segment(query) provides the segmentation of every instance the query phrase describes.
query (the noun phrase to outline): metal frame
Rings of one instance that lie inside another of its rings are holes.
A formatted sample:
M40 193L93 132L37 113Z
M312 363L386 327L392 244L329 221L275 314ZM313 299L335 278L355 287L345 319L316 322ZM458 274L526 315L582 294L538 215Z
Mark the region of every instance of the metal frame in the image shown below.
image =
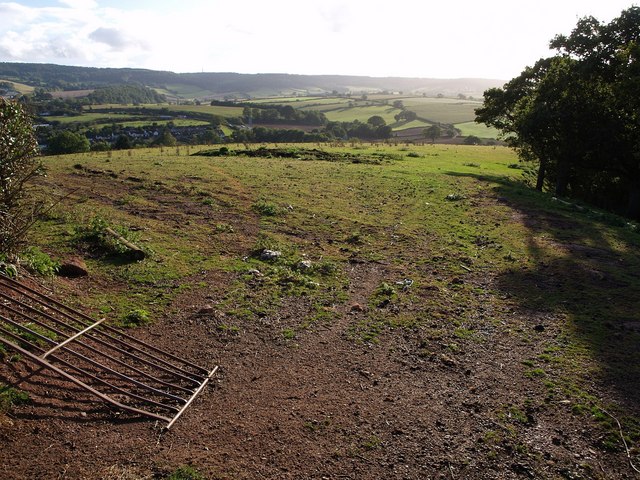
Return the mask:
M96 320L47 296L23 283L0 274L0 344L12 349L40 366L51 370L102 400L118 408L132 413L167 422L166 429L170 428L203 390L218 370L218 366L208 370L173 354L149 344L105 323L105 319Z

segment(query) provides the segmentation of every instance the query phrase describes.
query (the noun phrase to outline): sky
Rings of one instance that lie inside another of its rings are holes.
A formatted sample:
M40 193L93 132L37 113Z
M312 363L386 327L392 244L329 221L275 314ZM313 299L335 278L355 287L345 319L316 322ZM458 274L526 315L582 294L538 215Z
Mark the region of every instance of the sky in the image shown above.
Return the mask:
M569 34L579 18L591 15L606 23L634 4L628 0L459 0L454 2L424 0L40 0L6 2L0 1L0 62L28 62L100 67L128 67L181 72L202 72L276 73L419 77L428 78L484 78L509 80L540 58L552 55L547 43L557 34Z

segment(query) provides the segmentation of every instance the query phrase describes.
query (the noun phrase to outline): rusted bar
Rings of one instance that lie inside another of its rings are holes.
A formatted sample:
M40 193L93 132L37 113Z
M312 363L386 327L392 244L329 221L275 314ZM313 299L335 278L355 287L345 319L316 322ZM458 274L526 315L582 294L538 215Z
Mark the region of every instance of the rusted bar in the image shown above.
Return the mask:
M158 369L175 376L180 377L185 380L199 385L199 380L187 376L157 364L133 354L107 342L88 334L85 338L89 338L102 345L126 356L130 356L147 365ZM76 331L80 330L75 328L48 314L40 311L16 299L10 299L15 303L28 310L42 316L59 325L62 325ZM95 349L96 352L108 358L113 361L121 363L118 359L104 352ZM154 377L149 377L149 375L135 368L128 366L134 371L162 383L163 381ZM81 342L77 342L87 348L93 349L92 347ZM167 386L173 386L177 388L184 388L169 383ZM0 291L0 296L8 297ZM24 313L18 312L23 316L29 319ZM182 371L182 370L172 365L174 369ZM197 375L190 372L185 373L195 376ZM124 341L119 343L127 345ZM192 390L186 390L190 392Z
M163 391L146 384L138 380L123 374L86 356L65 346L65 351L99 368L101 368L114 375L124 380L129 381L140 387L145 388L158 394L184 403L184 399L168 392ZM118 359L112 358L95 348L89 345L85 345L78 342L82 346L98 354L106 357L124 367L134 371L139 374L162 385L183 391L190 394L193 390L161 380L141 370ZM10 324L31 334L40 338L45 341L56 344L55 341L1 315L0 320ZM34 347L44 351L35 345Z
M99 398L126 411L168 422L166 428L170 428L200 394L216 373L219 367L209 371L191 362L187 361L107 325L103 319L98 321L0 273L0 299L6 299L0 302L0 336L0 343L24 355L38 364L50 369ZM125 395L124 400L120 401L112 397L113 393ZM159 413L169 411L175 414L172 418ZM185 387L193 383L195 389Z
M123 410L140 415L168 422L170 422L171 418L152 412L129 406L121 403L107 395L102 393L61 369L36 355L5 339L0 336L0 342L6 346L29 358L36 363L55 372L66 379L81 387L102 400L115 406Z
M20 287L46 300L60 308L64 309L77 315L88 321L89 323L93 323L95 320L85 314L59 302L23 284L0 273L0 279L10 282L7 286L20 293L25 294L17 290L16 286ZM176 356L171 353L156 347L105 324L102 328L116 333L133 342L143 346L151 350L164 355L172 359L208 374L208 370L191 362ZM71 320L77 320L67 315L63 312L58 310L60 314L64 315ZM29 296L27 296L38 303L45 303ZM143 353L150 355L143 350L137 349ZM137 347L129 346L134 349ZM118 339L114 340L123 341Z
M153 359L160 363L177 370L191 377L187 378L195 383L199 383L204 376L196 373L187 371L165 360L127 343L126 342L103 331L97 329L97 333L128 347ZM107 330L114 332L126 338L136 341L141 344L171 358L174 358L183 363L206 372L203 368L194 365L159 349L153 347L105 324L103 327ZM56 323L77 332L79 328L71 326L60 320L8 296L0 291L1 296L21 305L33 312L43 316ZM26 293L20 291L10 285L7 285L15 291L24 296L58 313L68 319L77 322L77 319L60 310L50 306ZM57 305L65 306L16 282L20 286L48 300ZM81 313L67 307L65 308L79 315L93 323L95 320ZM116 346L106 343L109 347L117 350ZM190 378L195 376L200 379ZM144 359L137 357L144 362Z
M96 322L92 325L72 336L68 338L51 349L43 354L41 358L45 358L55 351L61 348L97 326L103 322L107 318L102 318Z
M93 375L85 370L62 359L53 357L57 361L121 393L138 399L139 400L168 408L175 411L179 411L178 407L163 404L147 398L125 390ZM136 380L123 375L118 372L98 363L71 350L66 349L71 353L94 365L104 369L113 374L126 381L130 381L135 384L147 389L174 399L182 403L186 402L186 399L163 392L156 389ZM0 320L10 324L44 340L55 343L55 341L27 328L0 316ZM33 348L44 352L44 349L1 327L0 331L20 342L26 343ZM43 355L38 358L45 358Z
M184 412L201 392L205 387L210 380L217 371L220 366L216 366L209 374L207 377L187 402L168 424L166 427L167 430L170 429L177 420Z

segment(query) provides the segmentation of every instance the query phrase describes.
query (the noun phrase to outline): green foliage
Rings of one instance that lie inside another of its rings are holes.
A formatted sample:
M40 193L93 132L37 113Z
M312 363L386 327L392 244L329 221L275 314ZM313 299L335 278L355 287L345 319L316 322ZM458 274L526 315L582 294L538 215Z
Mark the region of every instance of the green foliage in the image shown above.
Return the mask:
M79 225L75 227L74 240L77 243L86 243L94 250L102 254L123 254L128 252L128 248L115 238L107 233L106 230L110 225L108 221L100 215L96 215L91 218L86 225ZM127 240L135 243L137 239L135 234L126 227L118 226L113 226L113 230Z
M83 134L70 131L71 130L63 130L62 132L56 133L48 138L47 153L53 155L79 153L88 152L90 149L90 144L88 139Z
M180 466L170 474L166 478L166 480L205 480L205 478L198 470L191 466Z
M55 274L60 266L59 262L52 260L50 256L37 247L28 247L20 256L22 262L26 267L28 269L33 272L43 276L51 276Z
M88 100L94 104L140 104L163 103L167 100L164 95L158 94L156 91L141 85L130 84L124 85L114 85L99 88L95 90L88 96Z
M157 139L153 143L154 145L159 146L177 146L177 141L168 128L164 128L161 132Z
M504 86L486 91L483 107L476 110L477 120L500 130L506 142L515 148L522 159L538 162L537 189L553 188L557 196L570 196L596 203L604 207L624 211L631 218L640 218L640 164L637 159L637 150L640 143L640 124L638 120L640 73L637 62L640 52L640 7L632 6L606 25L591 17L580 19L571 34L557 36L550 45L559 51L555 56L538 61Z
M466 145L478 145L482 144L482 140L478 137L474 135L469 135L464 139L463 143Z
M442 135L442 130L440 126L435 124L423 130L423 134L426 138L430 138L432 142L433 142Z
M43 203L34 201L27 184L35 177L43 173L40 162L36 159L38 150L31 123L31 119L20 104L0 99L0 254L7 254L14 253L23 243L25 235L34 222L38 214L42 211Z
M125 314L121 319L121 325L128 328L132 327L136 327L144 325L150 322L150 316L149 312L143 309L134 309Z
M28 403L30 399L29 395L25 392L19 390L9 386L0 384L0 413L4 413L10 410L14 406L20 405Z
M258 213L263 216L275 216L279 215L283 210L275 204L271 202L267 201L263 199L259 199L258 201L254 203L252 208Z

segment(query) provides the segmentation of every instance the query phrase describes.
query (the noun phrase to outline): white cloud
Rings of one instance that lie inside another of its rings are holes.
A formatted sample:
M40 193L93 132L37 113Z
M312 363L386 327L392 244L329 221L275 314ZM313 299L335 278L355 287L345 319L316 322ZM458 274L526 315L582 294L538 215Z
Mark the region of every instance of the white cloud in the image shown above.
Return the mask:
M609 0L606 4L598 0L567 1L539 0L535 5L511 0L459 1L454 4L413 0L396 0L390 3L379 0L244 0L240 3L221 0L154 0L124 1L60 0L43 7L32 7L25 1L0 3L0 61L48 62L80 65L149 68L179 71L217 71L352 74L383 76L460 77L466 76L510 78L542 56L548 55L547 44L554 34L570 32L578 17L591 14L607 22L627 6L626 0Z

